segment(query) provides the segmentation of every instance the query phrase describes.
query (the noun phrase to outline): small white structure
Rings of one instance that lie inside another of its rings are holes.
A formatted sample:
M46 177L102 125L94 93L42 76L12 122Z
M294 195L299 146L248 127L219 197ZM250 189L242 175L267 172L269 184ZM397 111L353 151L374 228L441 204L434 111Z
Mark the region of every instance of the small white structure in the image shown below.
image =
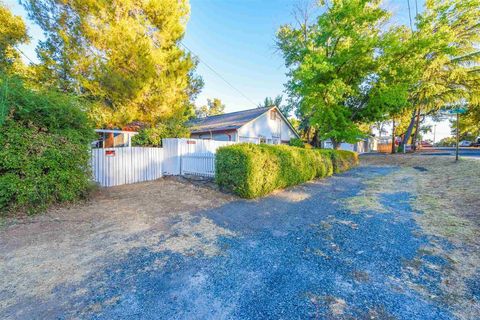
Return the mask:
M252 109L191 120L188 124L191 128L191 138L197 139L258 143L276 144L287 143L293 138L299 138L298 134L285 116L280 111L276 106Z
M354 144L348 143L341 143L339 148L340 150L344 150L353 151L359 153L366 153L370 152L377 151L378 140L374 137L373 137L361 140ZM333 149L333 145L330 140L327 140L323 142L323 148L328 149Z

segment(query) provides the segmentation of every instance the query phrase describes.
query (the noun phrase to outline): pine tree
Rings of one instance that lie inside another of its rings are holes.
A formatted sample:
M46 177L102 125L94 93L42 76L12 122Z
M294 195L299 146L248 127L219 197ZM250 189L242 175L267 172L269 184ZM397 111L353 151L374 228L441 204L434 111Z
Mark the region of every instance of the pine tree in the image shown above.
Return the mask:
M89 113L98 126L121 126L132 121L140 121L153 125L169 119L185 119L191 116L193 108L192 102L204 83L194 73L197 61L180 47L189 13L189 6L186 0L140 1L127 0L123 1L113 0L104 1L96 0L77 1L37 0L22 1L31 18L41 26L45 33L46 40L41 42L37 50L41 61L37 71L38 78L62 90L80 94L92 101L93 108Z

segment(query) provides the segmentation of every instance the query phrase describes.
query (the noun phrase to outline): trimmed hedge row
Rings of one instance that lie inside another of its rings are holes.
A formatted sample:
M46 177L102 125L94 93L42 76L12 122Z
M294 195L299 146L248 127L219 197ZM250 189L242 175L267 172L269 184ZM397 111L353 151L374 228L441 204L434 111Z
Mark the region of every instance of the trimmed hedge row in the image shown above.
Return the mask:
M262 144L258 145L252 144L238 144L219 148L216 155L216 183L223 189L231 191L244 198L253 198L267 194L274 190L283 188L318 178L330 176L335 172L341 172L356 164L359 160L356 153L347 151L307 149L282 145L276 146Z
M340 173L350 169L351 167L355 166L359 163L358 154L354 152L343 150L336 150L322 149L317 151L327 155L331 158L333 165L334 173Z

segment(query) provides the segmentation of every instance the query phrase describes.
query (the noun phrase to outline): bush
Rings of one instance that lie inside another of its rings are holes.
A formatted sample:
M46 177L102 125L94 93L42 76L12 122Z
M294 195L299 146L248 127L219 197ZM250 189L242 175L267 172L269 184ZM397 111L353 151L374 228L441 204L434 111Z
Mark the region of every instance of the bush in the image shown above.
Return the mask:
M89 146L95 137L93 129L89 124L81 103L73 97L59 93L34 91L25 87L20 81L13 79L0 79L0 85L2 89L0 94L1 108L6 116L0 120L0 184L0 211L26 210L31 213L41 210L54 203L75 200L85 195L92 184L89 165L90 157Z
M189 137L190 132L183 122L172 119L173 120L168 120L162 123L158 123L155 127L152 127L141 129L138 134L132 137L132 146L140 146L157 147L162 145L162 139L164 138L185 137Z
M303 148L305 147L304 141L303 143L302 139L298 138L292 138L291 140L290 138L289 145L291 146Z
M216 183L223 189L229 190L244 198L253 198L267 194L276 189L283 188L317 178L330 176L335 170L331 159L335 159L338 171L343 170L350 164L356 164L356 154L352 152L331 150L327 152L314 149L305 149L296 147L246 144L238 144L219 148L216 155Z
M358 164L359 160L358 158L358 154L354 152L343 150L320 149L318 151L330 157L333 165L334 173L340 173L345 171Z

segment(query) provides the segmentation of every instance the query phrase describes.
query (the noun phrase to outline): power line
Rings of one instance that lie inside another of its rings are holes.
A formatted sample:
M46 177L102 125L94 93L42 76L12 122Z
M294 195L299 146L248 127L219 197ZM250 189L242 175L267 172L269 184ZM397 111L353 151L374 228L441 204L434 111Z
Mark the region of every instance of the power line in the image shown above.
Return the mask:
M251 103L254 105L256 104L254 101L247 96L241 91L234 86L226 79L212 67L206 63L207 62L201 60L199 56L197 55L190 49L184 44L181 41L180 44L198 59L198 61L202 63L209 69L213 72L221 79L233 89L236 91Z
M407 0L408 10L409 20L411 32L413 32L412 19L411 15L410 2L411 1Z
M31 60L22 50L17 47L15 47L21 54L22 55L29 61L34 65L36 65L36 63Z

